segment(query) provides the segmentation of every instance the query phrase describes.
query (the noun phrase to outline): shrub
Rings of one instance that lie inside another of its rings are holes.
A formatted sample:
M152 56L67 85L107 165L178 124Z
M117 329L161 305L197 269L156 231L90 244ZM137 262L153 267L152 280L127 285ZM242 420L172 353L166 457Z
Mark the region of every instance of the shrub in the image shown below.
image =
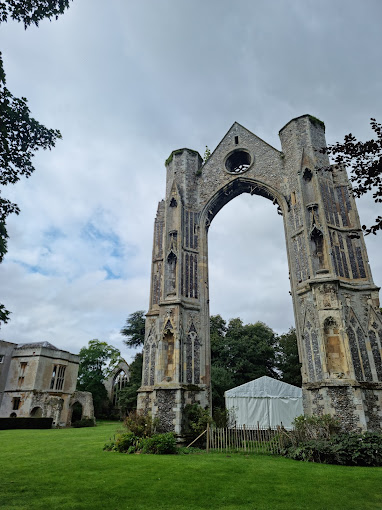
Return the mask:
M137 437L150 437L155 431L157 424L157 420L152 420L151 414L144 414L143 412L134 410L128 414L124 421L124 426Z
M121 453L133 453L137 450L139 446L139 442L140 438L139 438L131 432L121 433L123 434L118 435L113 449Z
M140 453L163 454L173 454L177 453L176 440L173 433L156 434L151 437L138 437L131 432L127 432L118 435L116 439L105 444L103 449L109 451L115 451L121 453Z
M177 453L176 441L174 433L169 432L168 433L156 434L149 438L143 438L140 445L142 453L163 454L173 454Z
M77 421L73 423L72 422L72 427L77 428L89 427L93 427L96 426L95 420L91 418L84 418L82 419Z
M288 448L286 456L295 460L299 460L329 464L338 464L338 459L335 450L330 442L325 440L313 440L309 441L303 442L296 446L292 446Z
M355 433L342 433L332 439L333 448L335 449L338 459L338 464L365 466L382 466L382 434L367 432L363 434Z
M382 466L382 434L367 432L365 433L341 433L327 440L319 439L306 441L302 441L295 445L290 446L285 450L284 455L292 459L323 463L334 464L364 466Z
M341 428L339 420L328 414L320 416L306 416L302 415L295 418L293 422L294 428L294 434L296 442L307 441L318 439L327 440L332 436L340 431Z
M207 428L207 423L211 423L212 419L209 413L208 409L205 409L198 404L187 404L184 409L184 413L187 427L194 439Z
M234 426L235 422L235 414L233 410L231 409L226 409L217 407L213 409L213 421L217 428L226 428Z

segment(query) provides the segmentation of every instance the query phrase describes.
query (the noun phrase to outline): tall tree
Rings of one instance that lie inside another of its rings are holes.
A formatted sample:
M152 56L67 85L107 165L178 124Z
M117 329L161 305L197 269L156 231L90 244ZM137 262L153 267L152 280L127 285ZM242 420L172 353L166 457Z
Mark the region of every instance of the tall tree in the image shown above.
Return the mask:
M121 334L126 337L123 342L129 347L138 347L143 346L144 342L145 334L145 312L141 310L131 313L127 319L125 326L121 330Z
M211 317L210 324L211 350L211 370L213 401L213 406L224 406L224 391L238 385L243 384L264 375L278 378L276 358L276 351L277 339L271 328L260 322L245 325L240 318L231 319L228 324L218 315Z
M21 176L29 177L35 169L32 163L32 158L38 149L50 149L55 146L56 140L62 137L58 130L46 128L32 117L25 97L20 98L14 97L6 86L6 79L1 51L0 53L0 185L4 186L17 183ZM5 22L10 18L19 22L23 22L25 29L32 24L38 25L43 18L56 19L69 7L69 0L8 0L0 2L0 23ZM20 214L18 206L0 195L0 264L7 251L7 238L6 219L10 213ZM0 324L8 322L10 312L5 309L4 305L0 304Z
M298 349L296 332L295 328L291 328L288 333L281 335L278 339L279 344L278 363L278 367L281 372L281 379L285 382L300 387L302 386L301 365L299 361Z
M107 392L103 383L104 380L118 363L120 359L120 351L114 347L97 339L89 341L88 346L81 349L79 354L80 360L77 387L78 390L91 392L93 396L94 409L96 417L102 415L107 409L109 404L108 399Z
M373 190L373 198L376 203L382 203L382 125L373 118L371 118L370 123L371 127L375 134L375 138L365 142L359 141L350 133L344 137L344 142L338 142L321 150L323 152L333 156L335 164L344 165L350 170L350 179L353 184L353 193L357 198ZM379 215L375 220L375 224L369 227L361 225L366 235L371 233L376 234L378 230L382 229L382 216Z

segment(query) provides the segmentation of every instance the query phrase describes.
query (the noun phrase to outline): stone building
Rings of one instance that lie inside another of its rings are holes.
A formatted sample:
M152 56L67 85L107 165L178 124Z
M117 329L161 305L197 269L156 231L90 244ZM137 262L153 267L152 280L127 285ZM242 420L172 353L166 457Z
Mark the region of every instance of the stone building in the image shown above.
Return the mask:
M75 392L77 379L79 362L79 356L59 349L48 342L41 342L18 345L0 340L0 417L53 417L53 426L58 427L70 425L73 409L76 409L77 418L94 418L92 395L88 392Z
M142 383L138 397L138 409L149 411L160 419L162 428L182 434L184 423L183 411L186 404L196 402L205 407L210 407L210 360L208 262L208 229L215 216L223 206L243 192L271 199L283 217L292 296L303 381L304 409L307 414L329 413L339 418L348 430L380 430L382 422L382 322L379 307L378 287L374 284L355 202L345 169L330 165L327 155L319 151L326 146L324 123L308 114L289 121L279 132L282 153L239 124L235 122L205 163L197 152L186 148L173 151L166 162L167 175L165 200L159 203L154 226L150 303L146 321Z
M130 379L130 370L128 365L125 360L121 360L113 370L107 379L105 379L104 383L109 399L112 403L115 410L118 410L118 406L117 402L118 392L125 387L129 383Z

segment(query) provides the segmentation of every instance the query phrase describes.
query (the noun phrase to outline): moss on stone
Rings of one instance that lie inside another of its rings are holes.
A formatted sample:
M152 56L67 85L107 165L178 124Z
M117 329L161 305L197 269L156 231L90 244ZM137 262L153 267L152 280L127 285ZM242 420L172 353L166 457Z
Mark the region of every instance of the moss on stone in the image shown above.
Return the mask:
M324 122L319 119L318 118L311 115L308 116L310 120L314 125L322 127L324 129L325 129L325 125Z
M188 151L189 153L197 155L201 158L200 154L196 151L188 148L181 148L183 149L179 149L172 151L172 152L165 162L165 166L167 166L172 162L174 155L180 154L184 151Z

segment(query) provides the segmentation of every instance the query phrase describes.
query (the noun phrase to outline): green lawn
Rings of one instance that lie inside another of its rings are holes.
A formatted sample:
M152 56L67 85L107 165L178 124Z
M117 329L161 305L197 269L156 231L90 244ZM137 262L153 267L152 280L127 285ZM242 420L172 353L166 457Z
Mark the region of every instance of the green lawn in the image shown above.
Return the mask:
M42 509L46 510L65 509L100 509L111 510L134 509L241 509L245 510L304 509L353 510L382 509L382 468L363 468L322 465L298 462L289 459L267 456L247 456L239 454L226 455L217 453L170 456L138 455L127 455L102 451L103 444L113 435L116 428L116 423L101 423L95 428L51 430L32 430L0 431L1 444L0 459L0 508L16 510Z

